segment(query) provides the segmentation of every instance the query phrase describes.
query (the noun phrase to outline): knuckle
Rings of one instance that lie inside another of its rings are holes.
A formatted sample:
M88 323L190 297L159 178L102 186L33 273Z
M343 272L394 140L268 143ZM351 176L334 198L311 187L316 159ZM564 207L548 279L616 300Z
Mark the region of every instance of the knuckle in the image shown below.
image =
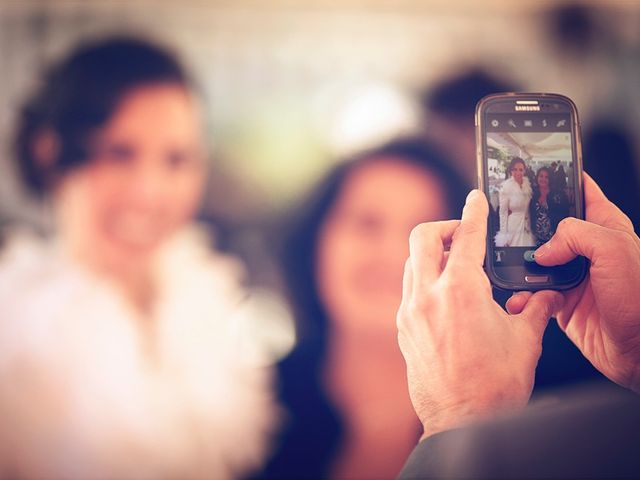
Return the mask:
M468 273L468 269L456 264L452 264L447 273L442 276L442 283L445 291L449 293L457 294L467 289L469 284L467 277Z
M532 316L546 319L550 318L553 313L553 304L550 300L546 298L542 298L534 300L536 302L532 311Z
M425 239L429 237L433 234L433 230L432 226L428 223L421 223L412 228L409 238L410 243L422 243Z
M491 296L491 285L489 280L481 266L471 265L466 264L452 263L447 269L441 278L443 292L445 292L450 301L458 301L467 303L485 296Z
M424 293L424 294L413 297L407 306L407 313L413 318L424 315L428 315L434 304L435 300L432 295L428 293Z
M573 230L580 222L577 218L571 217L566 217L560 221L557 228L557 232L560 233L564 232L566 230Z
M432 316L437 307L439 300L438 296L429 291L418 295L413 296L402 303L398 311L396 318L396 323L398 330L405 331L411 331L414 324Z
M398 311L396 317L396 327L398 332L410 337L415 328L414 324L419 321L423 314L423 311L415 306L413 300L407 302L403 302Z
M465 259L452 259L452 261L448 263L446 274L447 272L446 279L449 282L464 284L468 284L469 281L472 275L475 276L477 272L475 265Z
M462 222L456 230L454 234L454 240L462 235L462 236L466 236L478 234L482 231L482 226L479 222L473 221L469 221L467 222Z
M396 316L396 326L399 332L400 331L404 331L406 328L406 324L407 320L406 315L406 310L403 302L398 310Z

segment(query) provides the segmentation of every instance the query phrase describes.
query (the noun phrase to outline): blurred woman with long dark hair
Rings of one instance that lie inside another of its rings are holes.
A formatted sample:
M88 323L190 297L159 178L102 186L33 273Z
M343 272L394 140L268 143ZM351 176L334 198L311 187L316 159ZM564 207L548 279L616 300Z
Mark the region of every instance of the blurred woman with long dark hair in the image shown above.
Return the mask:
M308 203L301 208L285 244L283 256L285 274L297 320L299 343L292 353L279 364L281 401L289 414L276 452L264 473L265 478L391 478L397 475L420 434L418 421L411 407L406 386L406 369L397 345L395 315L400 301L404 263L408 255L408 237L413 227L423 221L453 218L459 214L468 190L445 157L429 144L417 139L402 139L363 153L338 165L315 191Z

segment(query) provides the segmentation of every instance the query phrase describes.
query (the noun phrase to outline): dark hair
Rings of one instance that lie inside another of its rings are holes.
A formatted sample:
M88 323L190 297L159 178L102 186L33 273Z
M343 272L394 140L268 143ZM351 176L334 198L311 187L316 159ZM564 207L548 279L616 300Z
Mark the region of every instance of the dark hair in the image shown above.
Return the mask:
M636 164L637 152L634 142L634 137L624 128L608 123L598 123L585 135L583 144L584 160L584 167L598 184L610 200L625 212L630 217L634 224L636 232L640 232L640 182L637 181L639 172ZM607 162L603 162L602 158L608 158Z
M316 256L319 232L351 175L362 166L382 158L418 167L441 181L451 216L459 216L468 190L464 181L450 165L449 161L436 148L420 139L408 138L397 140L355 156L340 164L329 173L294 217L283 244L281 255L285 279L297 323L298 343L292 352L278 364L279 381L278 386L279 400L289 412L289 422L281 433L280 446L265 468L262 478L300 478L312 472L321 479L330 475L329 469L344 437L344 422L341 414L326 393L322 378L329 331L329 323L325 309L319 297L316 279Z
M477 102L485 96L493 93L517 91L517 87L509 82L492 76L481 68L475 67L445 79L431 89L422 94L422 105L426 110L449 116L462 117L467 117L472 124Z
M560 5L547 11L543 16L549 36L555 48L575 56L588 54L594 47L607 33L600 28L597 18L597 11L591 7L580 3L575 2Z
M133 89L143 85L159 83L174 83L189 88L190 82L184 70L172 54L144 40L127 37L114 37L79 47L45 73L42 86L25 104L19 117L14 141L15 156L25 184L35 193L42 194L50 187L53 179L71 169L84 163L89 159L88 145L90 134L107 122L124 96ZM52 158L40 158L36 143L43 134L47 135Z
M507 177L508 179L511 175L512 170L514 166L518 163L522 163L522 164L526 171L527 166L525 162L521 157L515 156L511 158L511 160L507 170Z
M301 215L294 216L294 221L285 240L282 258L285 275L297 316L303 322L299 325L301 337L323 338L326 327L326 315L317 294L317 286L315 281L317 240L319 232L349 177L360 167L383 157L417 167L439 179L444 190L451 219L459 216L469 189L466 183L453 168L450 161L436 147L422 139L410 137L395 140L376 148L365 151L345 161L339 163L325 178L308 199Z
M549 178L550 181L551 179L551 172L549 168L550 167L543 166L538 169L535 176L537 181L537 179L538 177L541 172L547 172L547 174Z

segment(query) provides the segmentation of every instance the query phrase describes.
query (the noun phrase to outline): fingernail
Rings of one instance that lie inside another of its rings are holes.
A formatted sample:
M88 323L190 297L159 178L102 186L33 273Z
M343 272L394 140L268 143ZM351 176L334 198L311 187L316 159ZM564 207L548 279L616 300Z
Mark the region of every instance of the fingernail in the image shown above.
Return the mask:
M475 189L470 191L466 199L466 202L468 202L475 198L480 193L479 190Z
M546 255L546 253L550 250L551 246L551 240L550 240L538 248L534 253L534 259L538 259L541 258Z

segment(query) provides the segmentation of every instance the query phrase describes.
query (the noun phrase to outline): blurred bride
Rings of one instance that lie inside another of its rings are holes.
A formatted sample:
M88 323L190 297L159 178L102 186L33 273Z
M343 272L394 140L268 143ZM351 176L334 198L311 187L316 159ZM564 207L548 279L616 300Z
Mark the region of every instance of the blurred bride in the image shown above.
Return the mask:
M529 214L529 205L533 194L530 182L526 175L526 165L520 157L513 157L507 170L509 177L503 184L499 194L499 211L500 229L495 238L495 244L500 247L535 246L535 241L531 229Z
M275 416L270 391L270 372L244 361L251 342L239 338L240 305L246 295L239 285L241 265L208 249L208 238L191 222L202 194L206 168L200 115L187 77L172 55L142 40L114 38L80 48L49 71L41 88L25 106L16 132L16 158L24 181L32 191L50 199L55 213L55 233L49 241L14 232L0 255L0 476L14 478L232 478L248 474L261 464Z

